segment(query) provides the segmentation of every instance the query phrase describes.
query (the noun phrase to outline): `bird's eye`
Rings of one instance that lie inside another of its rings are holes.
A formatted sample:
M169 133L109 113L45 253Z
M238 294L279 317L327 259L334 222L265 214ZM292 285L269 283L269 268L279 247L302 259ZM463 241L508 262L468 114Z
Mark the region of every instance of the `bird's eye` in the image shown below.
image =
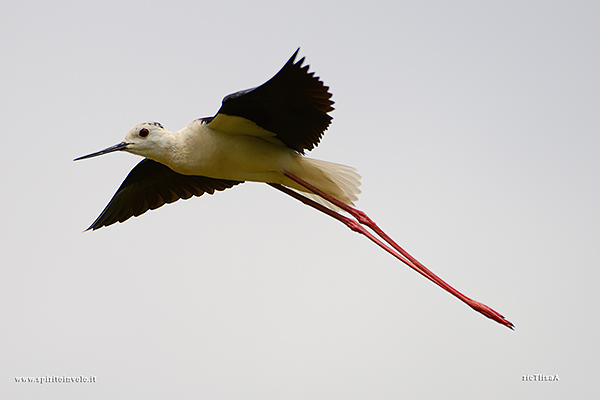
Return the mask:
M144 128L139 131L139 136L143 138L147 137L149 133L149 130L145 128Z

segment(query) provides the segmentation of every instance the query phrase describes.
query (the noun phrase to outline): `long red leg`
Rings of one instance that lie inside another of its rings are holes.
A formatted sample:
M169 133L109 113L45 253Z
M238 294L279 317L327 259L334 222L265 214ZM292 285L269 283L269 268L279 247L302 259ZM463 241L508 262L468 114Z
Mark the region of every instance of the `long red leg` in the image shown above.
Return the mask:
M497 312L484 304L476 301L466 296L451 286L428 269L401 247L386 234L362 211L354 208L329 195L298 177L288 172L284 172L285 175L310 191L316 194L347 212L355 218L360 223L370 228L398 252L392 251L389 247L382 243L369 232L356 226L355 221L341 215L320 204L313 202L298 193L284 187L273 186L296 198L304 203L313 207L341 221L353 230L366 236L385 250L416 271L442 288L455 296L468 305L474 310L499 323L513 329L514 325ZM312 202L312 204L304 200Z
M330 209L325 206L314 201L289 188L282 185L269 183L269 185L293 197L307 205L308 205L336 219L344 224L354 231L364 235L372 241L397 258L402 262L410 264L410 261L377 238L356 221L350 218L344 216Z

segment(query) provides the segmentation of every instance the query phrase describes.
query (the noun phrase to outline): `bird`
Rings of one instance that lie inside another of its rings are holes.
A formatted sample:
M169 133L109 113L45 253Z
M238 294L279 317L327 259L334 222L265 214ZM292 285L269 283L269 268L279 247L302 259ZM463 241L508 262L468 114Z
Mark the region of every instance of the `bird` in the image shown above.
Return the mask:
M328 86L305 65L305 57L298 59L299 47L280 70L270 79L261 85L225 96L215 116L195 119L187 126L175 132L165 129L161 123L153 121L137 124L128 132L122 142L100 151L76 158L76 161L120 151L144 157L129 173L100 215L85 231L95 230L115 224L175 201L231 188L246 181L262 182L343 223L352 230L365 236L386 251L422 275L487 317L511 329L515 326L493 309L462 294L425 267L389 237L362 211L354 207L360 193L360 175L352 167L306 157L305 153L316 147L331 123L334 102Z

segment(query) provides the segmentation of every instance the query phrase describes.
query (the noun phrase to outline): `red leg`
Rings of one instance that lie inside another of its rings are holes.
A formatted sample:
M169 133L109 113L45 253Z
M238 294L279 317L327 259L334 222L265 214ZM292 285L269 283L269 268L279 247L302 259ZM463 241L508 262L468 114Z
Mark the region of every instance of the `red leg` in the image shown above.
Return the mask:
M298 177L288 172L284 172L285 175L307 189L352 215L358 222L370 228L397 251L393 251L388 247L363 228L362 230L353 225L354 221L335 212L326 207L312 201L292 190L282 187L273 186L289 194L303 202L339 220L355 231L361 233L367 237L401 261L445 290L452 294L468 305L476 311L501 324L513 329L514 325L497 312L484 304L471 299L452 287L428 269L413 257L381 230L363 211L354 208L329 195ZM310 204L304 200L306 200L315 204Z

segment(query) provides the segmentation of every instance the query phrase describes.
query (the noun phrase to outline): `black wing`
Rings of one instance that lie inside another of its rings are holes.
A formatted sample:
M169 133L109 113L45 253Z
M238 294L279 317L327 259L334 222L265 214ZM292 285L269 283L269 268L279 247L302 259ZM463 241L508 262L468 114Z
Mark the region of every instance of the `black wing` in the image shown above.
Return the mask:
M150 159L144 159L133 168L121 185L109 203L99 216L87 230L94 230L119 222L123 222L133 216L138 216L149 210L156 209L167 203L171 203L181 199L187 199L193 196L200 196L205 193L213 194L215 190L224 190L243 182L221 179L217 179L201 176L179 174L166 166Z
M299 48L279 72L263 85L226 96L216 116L209 120L215 128L226 126L228 131L233 131L236 126L235 122L229 121L223 123L227 116L241 117L253 122L264 130L274 133L276 137L288 147L302 154L307 150L313 149L319 142L324 132L329 125L332 118L328 114L333 108L333 102L327 86L312 72L308 72L309 65L303 66L304 57L295 63Z

